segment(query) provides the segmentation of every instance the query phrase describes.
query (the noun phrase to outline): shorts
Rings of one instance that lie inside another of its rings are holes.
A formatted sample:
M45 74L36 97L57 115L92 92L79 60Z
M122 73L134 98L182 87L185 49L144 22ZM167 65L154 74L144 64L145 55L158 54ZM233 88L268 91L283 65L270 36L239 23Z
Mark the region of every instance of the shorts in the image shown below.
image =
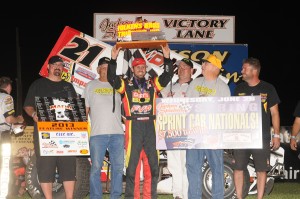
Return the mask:
M234 157L233 169L238 170L245 170L247 169L247 165L249 162L250 156L252 153L254 163L255 171L258 172L269 171L270 169L270 142L268 141L269 142L264 141L263 144L263 148L261 149L234 149L233 153Z
M37 169L39 182L44 183L54 182L55 180L56 168L59 175L59 180L63 182L64 181L75 181L76 179L76 157L74 156L39 156L37 155L36 165Z

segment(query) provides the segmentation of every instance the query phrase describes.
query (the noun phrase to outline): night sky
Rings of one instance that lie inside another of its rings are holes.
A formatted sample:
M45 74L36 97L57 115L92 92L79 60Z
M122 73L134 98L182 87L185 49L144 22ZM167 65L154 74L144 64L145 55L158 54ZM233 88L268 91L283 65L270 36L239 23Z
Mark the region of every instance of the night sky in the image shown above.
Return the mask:
M38 73L65 26L69 26L93 37L93 13L158 14L199 15L222 15L235 16L235 44L248 44L249 57L255 57L260 59L262 67L260 78L274 85L282 102L279 106L282 126L290 126L293 122L293 112L299 97L299 56L300 52L299 47L299 35L295 29L299 29L299 12L293 2L289 0L278 4L269 1L265 2L261 1L229 1L203 1L199 0L197 4L189 3L189 1L158 1L154 0L150 1L90 1L52 1L43 1L37 4L22 1L21 3L11 2L7 2L9 6L1 6L0 18L1 24L0 39L1 37L1 49L0 76L8 76L15 80L18 76L17 71L17 66L21 65L21 88L22 94L21 101L24 101L29 85L36 79L40 77ZM16 89L17 85L14 83L14 88L13 95L16 96ZM170 5L159 5L163 2Z

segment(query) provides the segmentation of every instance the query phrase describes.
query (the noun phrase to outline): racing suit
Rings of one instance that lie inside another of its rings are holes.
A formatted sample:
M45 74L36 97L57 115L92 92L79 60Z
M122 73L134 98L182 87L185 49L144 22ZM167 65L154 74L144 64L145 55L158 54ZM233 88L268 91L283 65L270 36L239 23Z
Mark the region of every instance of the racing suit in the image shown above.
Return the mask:
M147 170L145 175L151 175L151 183L147 186L150 186L148 190L151 190L151 198L157 198L157 187L159 172L159 152L156 148L155 121L156 103L156 99L158 96L158 92L170 82L173 76L173 65L171 59L164 58L164 72L159 76L153 77L146 80L145 78L139 79L133 77L129 80L125 80L116 75L116 66L117 68L116 60L111 60L108 67L108 80L116 90L118 92L122 95L122 100L126 119L125 142L126 158L125 156L126 178L125 198L136 198L134 196L137 188L136 183L139 183L139 178L136 178L136 175L140 176L138 166L142 149L144 149L150 167L150 171Z
M142 198L145 199L150 199L151 197L151 192L150 187L151 189L151 172L147 157L144 150L141 151L139 162L136 171L135 182L139 182L142 177L143 181L143 185ZM134 190L135 190L134 194L134 198L140 198L140 185L139 183L135 183L135 187Z

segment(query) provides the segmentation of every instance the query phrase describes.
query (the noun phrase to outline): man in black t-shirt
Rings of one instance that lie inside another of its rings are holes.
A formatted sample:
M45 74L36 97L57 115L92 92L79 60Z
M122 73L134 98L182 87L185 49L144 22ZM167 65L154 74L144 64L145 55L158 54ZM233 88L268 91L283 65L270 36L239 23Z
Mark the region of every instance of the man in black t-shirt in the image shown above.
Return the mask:
M234 96L243 96L260 95L261 99L262 119L262 135L263 149L238 149L234 150L234 181L236 189L237 198L242 199L242 192L244 179L243 178L243 171L246 171L250 155L254 156L253 157L257 179L257 198L263 198L267 176L267 172L270 167L270 142L273 150L277 150L280 146L280 117L278 107L280 100L276 90L274 86L269 83L259 79L259 76L261 68L260 61L255 58L248 58L243 61L242 69L241 73L242 73L243 82L237 85L234 92ZM271 122L274 130L272 138L270 132L270 126Z
M61 181L63 181L64 188L66 195L66 199L73 198L76 176L76 156L41 156L39 148L39 139L37 125L38 119L36 111L35 97L57 97L55 98L63 97L61 98L75 97L77 96L76 92L72 84L61 79L61 75L63 70L64 62L62 58L58 56L52 56L48 62L48 77L38 79L32 83L28 91L24 104L24 109L27 114L33 118L34 122L34 133L33 137L34 141L34 148L37 159L36 163L39 181L43 192L46 199L49 198L53 198L52 193L52 184L55 179L56 166L59 168L59 176Z

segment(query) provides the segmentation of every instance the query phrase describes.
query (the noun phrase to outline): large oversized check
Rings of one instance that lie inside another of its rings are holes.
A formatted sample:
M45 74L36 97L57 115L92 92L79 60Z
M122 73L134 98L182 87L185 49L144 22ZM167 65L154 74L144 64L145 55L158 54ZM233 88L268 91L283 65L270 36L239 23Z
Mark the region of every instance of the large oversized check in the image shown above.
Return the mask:
M262 133L261 100L260 96L235 96L231 97L210 97L188 98L161 98L157 99L156 110L156 147L161 150L170 149L225 149L262 148Z

